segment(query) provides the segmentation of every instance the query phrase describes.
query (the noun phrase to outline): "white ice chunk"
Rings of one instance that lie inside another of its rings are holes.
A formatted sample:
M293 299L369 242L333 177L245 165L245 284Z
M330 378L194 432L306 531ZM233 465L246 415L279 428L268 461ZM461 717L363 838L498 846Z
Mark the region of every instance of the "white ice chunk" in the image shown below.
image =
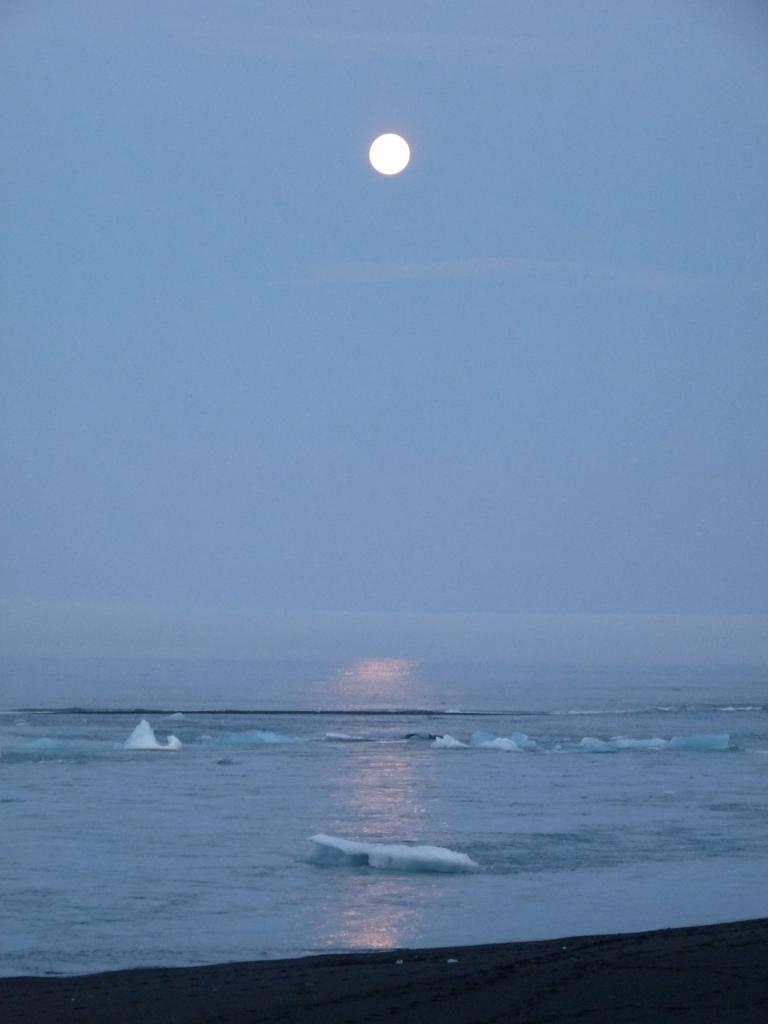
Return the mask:
M460 741L448 734L436 737L434 741L431 743L431 747L439 749L453 749L466 748L467 744Z
M146 719L142 719L125 742L125 748L139 750L179 750L182 745L180 740L175 735L170 734L165 744L158 742L153 729Z
M309 839L315 845L309 858L313 864L343 866L366 866L377 869L410 872L465 873L479 871L479 865L467 855L444 848L426 845L384 844L358 842L317 833Z
M200 742L210 743L219 746L249 746L263 744L299 744L305 742L302 738L266 730L246 730L238 732L228 732L215 735L200 736Z
M54 749L60 749L66 745L64 740L46 737L42 737L31 741L26 745L31 749L41 750Z
M618 749L639 749L656 750L663 749L669 746L669 741L661 738L637 739L617 737L611 739L610 743Z
M615 752L622 750L668 750L722 751L729 749L729 734L696 734L688 736L674 736L669 740L661 738L640 738L612 737L609 742L592 737L584 737L578 745L578 749L592 753Z
M516 744L514 740L508 737L497 737L492 740L487 741L478 745L485 749L497 749L512 752L518 752L522 749Z
M729 746L730 736L726 734L695 734L687 736L673 736L669 743L670 748L675 749L710 751L720 751L727 750Z
M470 738L470 742L472 746L484 749L497 749L507 751L519 751L523 748L517 744L513 738L509 737L498 737L491 733L483 731L475 731Z
M537 746L537 742L529 738L528 734L520 732L513 732L510 737L517 745L520 749L535 749Z
M614 752L618 749L612 744L593 737L583 737L578 746L579 749L587 752L598 753L605 753Z

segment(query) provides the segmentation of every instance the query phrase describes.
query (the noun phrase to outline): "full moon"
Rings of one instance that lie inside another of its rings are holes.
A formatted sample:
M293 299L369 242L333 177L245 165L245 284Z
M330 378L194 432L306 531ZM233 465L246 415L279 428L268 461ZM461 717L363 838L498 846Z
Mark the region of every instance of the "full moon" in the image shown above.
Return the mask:
M392 133L388 133L378 136L372 143L369 150L369 159L371 164L376 171L385 175L394 175L403 171L410 161L410 148L405 139L399 135Z

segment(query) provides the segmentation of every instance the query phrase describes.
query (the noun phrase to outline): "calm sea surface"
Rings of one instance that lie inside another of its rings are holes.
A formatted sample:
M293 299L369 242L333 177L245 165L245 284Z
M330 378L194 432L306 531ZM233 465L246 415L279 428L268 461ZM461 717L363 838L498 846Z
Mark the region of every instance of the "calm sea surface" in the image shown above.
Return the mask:
M312 952L508 940L716 921L768 914L768 692L765 675L754 671L532 670L513 666L421 665L395 658L342 664L3 660L0 691L0 974L59 973L153 964L182 964L300 955ZM373 844L428 844L467 854L480 868L471 874L449 874L345 864L323 867L312 861L315 833ZM182 742L179 750L128 749L125 742L142 719L147 719L161 745L172 732ZM465 746L433 747L436 737L449 736Z

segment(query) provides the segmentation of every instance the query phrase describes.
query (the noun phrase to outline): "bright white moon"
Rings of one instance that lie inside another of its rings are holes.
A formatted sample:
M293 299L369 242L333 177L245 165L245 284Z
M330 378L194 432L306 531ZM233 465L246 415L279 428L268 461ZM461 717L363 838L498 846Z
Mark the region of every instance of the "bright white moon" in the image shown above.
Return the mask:
M395 133L387 133L376 138L371 145L369 151L370 162L374 169L383 175L393 175L402 172L410 161L410 148L405 139Z

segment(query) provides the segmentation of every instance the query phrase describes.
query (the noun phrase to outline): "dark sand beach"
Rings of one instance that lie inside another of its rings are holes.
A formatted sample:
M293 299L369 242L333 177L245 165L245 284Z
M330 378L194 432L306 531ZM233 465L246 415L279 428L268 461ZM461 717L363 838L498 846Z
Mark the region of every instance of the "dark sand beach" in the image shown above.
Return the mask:
M244 962L188 968L145 968L79 976L0 978L0 1020L7 1024L20 1022L154 1024L293 1022L347 1024L400 1021L427 1024L501 1024L508 1021L555 1024L562 1021L608 1024L675 1021L764 1024L768 1021L768 918L728 924L509 944L316 956L293 960Z

